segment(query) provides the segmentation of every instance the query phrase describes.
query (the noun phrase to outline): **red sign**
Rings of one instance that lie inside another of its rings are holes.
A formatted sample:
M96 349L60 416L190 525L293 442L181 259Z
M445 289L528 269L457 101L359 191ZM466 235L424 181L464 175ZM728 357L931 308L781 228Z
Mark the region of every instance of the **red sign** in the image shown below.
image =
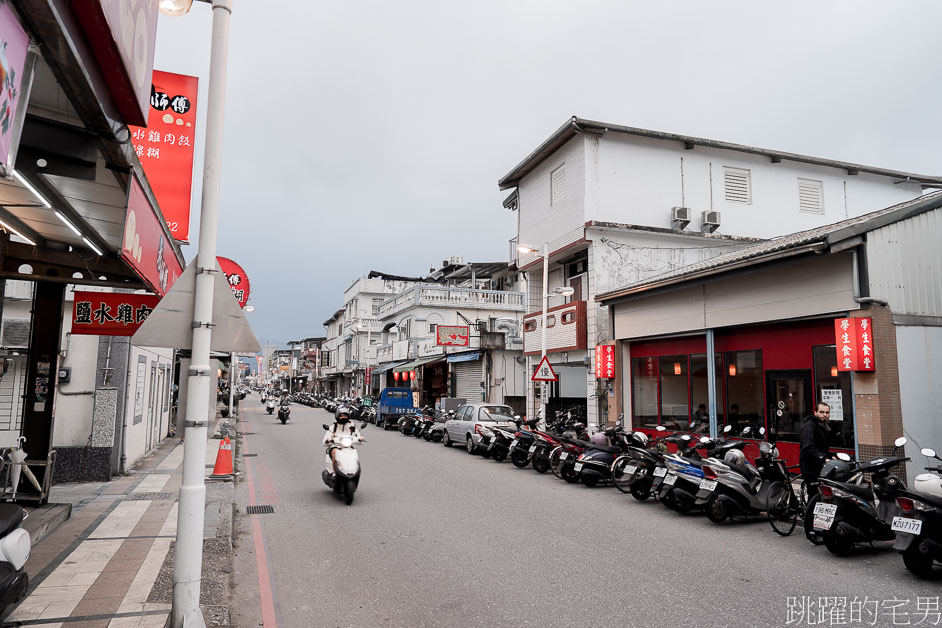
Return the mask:
M198 84L198 78L154 70L147 127L129 126L134 149L143 167L171 233L176 240L188 241L195 136Z
M835 320L835 336L837 359L837 366L839 371L875 371L875 362L873 349L872 318L843 318Z
M366 388L369 390L371 387L371 379L373 368L371 367L366 367L365 372L365 376Z
M647 377L652 378L656 378L657 374L657 369L656 358L652 357L648 357L645 364Z
M436 344L440 346L469 346L469 341L470 335L468 326L448 326L440 325L436 327Z
M81 335L132 336L161 300L159 296L152 295L75 291L71 333Z
M174 248L165 236L164 230L158 215L147 199L136 177L132 176L130 180L128 206L122 242L121 255L135 271L156 294L163 296L181 274L183 269L176 257Z
M544 356L538 365L531 379L533 381L558 381L557 376L550 363L548 357Z
M249 298L250 292L250 282L246 273L242 267L231 259L223 257L217 257L217 260L223 272L226 276L233 293L241 308L244 308Z
M613 345L597 345L595 352L595 372L597 378L610 379L615 378L615 358Z

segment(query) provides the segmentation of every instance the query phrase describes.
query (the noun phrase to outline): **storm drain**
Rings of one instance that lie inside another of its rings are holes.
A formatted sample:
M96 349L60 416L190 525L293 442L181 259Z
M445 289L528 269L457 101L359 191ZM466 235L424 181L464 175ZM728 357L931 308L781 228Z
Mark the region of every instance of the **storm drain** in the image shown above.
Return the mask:
M129 501L148 500L173 500L177 497L175 493L167 492L140 492L138 493L129 493L124 499Z
M253 432L241 432L240 434L243 436L254 435L256 434Z
M245 453L244 452L243 457L256 457L259 455L256 453Z
M273 506L269 505L258 505L254 506L246 506L246 514L273 514L274 510Z

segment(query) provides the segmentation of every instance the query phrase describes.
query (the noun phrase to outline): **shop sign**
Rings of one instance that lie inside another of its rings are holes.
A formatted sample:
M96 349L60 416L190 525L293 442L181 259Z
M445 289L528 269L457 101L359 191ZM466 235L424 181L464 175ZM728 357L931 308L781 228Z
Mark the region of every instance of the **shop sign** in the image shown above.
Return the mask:
M149 114L146 127L129 126L132 144L145 172L171 234L177 241L188 241L194 151L198 85L198 78L155 70L151 84Z
M184 271L177 259L173 245L165 236L164 226L157 213L148 200L136 177L132 175L130 179L128 203L122 242L121 256L150 287L156 294L163 296Z
M74 298L71 333L75 335L91 335L132 336L155 308L161 298L154 295L75 291Z
M469 326L448 326L440 325L436 327L436 344L440 346L469 346L469 341L470 335L469 330Z
M20 132L15 123L18 118L17 113L19 107L23 78L27 73L28 57L29 37L15 16L8 2L1 2L0 7L0 164L6 173L11 172L16 148L14 142L19 140L15 136Z
M652 357L647 357L645 363L646 375L650 378L655 378L657 375L657 363L656 358Z
M154 0L71 0L73 7L113 98L124 121L129 124L147 125L148 98L150 94L158 16L158 2Z
M837 357L838 371L875 371L875 362L873 349L872 318L843 318L835 320L835 338Z
M607 379L613 379L615 375L614 345L597 345L595 351L595 370L596 378Z
M226 277L234 296L239 303L240 307L244 308L250 296L250 281L245 271L239 264L228 258L222 257L217 257L217 261Z
M365 380L367 384L367 386L370 386L371 379L373 368L371 367L366 367L365 372Z

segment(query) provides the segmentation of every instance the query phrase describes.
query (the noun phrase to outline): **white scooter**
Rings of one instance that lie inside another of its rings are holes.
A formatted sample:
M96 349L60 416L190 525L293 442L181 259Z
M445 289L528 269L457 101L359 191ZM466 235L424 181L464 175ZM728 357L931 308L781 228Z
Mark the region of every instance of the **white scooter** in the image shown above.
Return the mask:
M31 544L29 533L20 526L26 515L22 507L12 503L1 503L0 508L0 616L2 616L8 606L22 600L26 595L28 584L28 576L22 568L30 556Z
M272 415L277 406L277 400L273 397L269 397L266 403L266 408L268 415Z
M346 504L351 505L359 482L361 470L356 446L365 440L350 433L341 431L331 435L331 439L327 443L327 452L325 462L326 468L322 473L322 478L325 484L337 494L343 494ZM329 432L331 428L328 424L323 424L323 428ZM361 430L366 428L368 424L364 423L360 426Z

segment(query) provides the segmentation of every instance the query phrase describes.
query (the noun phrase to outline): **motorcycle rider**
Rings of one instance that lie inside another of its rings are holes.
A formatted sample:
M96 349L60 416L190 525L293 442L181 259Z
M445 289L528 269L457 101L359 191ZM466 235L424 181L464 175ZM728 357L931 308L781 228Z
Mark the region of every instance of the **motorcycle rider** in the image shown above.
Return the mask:
M831 457L829 449L829 431L827 427L827 423L830 417L830 406L823 402L818 402L815 413L807 418L800 435L800 455L799 460L801 473L808 490L809 499L818 493L817 481L826 460Z
M336 435L348 432L361 443L363 440L357 427L350 421L351 409L345 405L340 405L335 412L335 422L329 431L324 434L323 443L327 448L327 458L326 463L329 469L332 469L333 457L333 449L337 448L333 444L333 440Z

